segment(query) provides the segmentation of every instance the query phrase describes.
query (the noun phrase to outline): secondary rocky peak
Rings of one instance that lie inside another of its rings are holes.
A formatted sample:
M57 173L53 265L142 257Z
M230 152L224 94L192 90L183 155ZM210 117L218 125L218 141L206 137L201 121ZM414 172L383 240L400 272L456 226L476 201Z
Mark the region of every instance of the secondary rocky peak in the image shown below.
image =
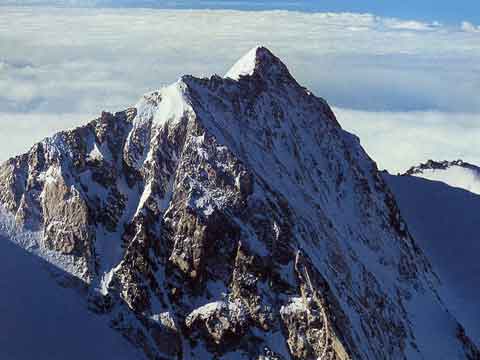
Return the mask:
M415 176L435 181L440 181L448 185L466 190L480 195L480 167L461 160L447 161L440 161L428 160L428 161L412 167L403 174L406 175Z
M256 74L264 78L274 79L274 78L287 76L291 79L291 76L285 64L268 49L263 46L256 46L234 64L232 68L227 73L224 77L238 80L244 76L252 76Z
M430 159L424 163L420 163L418 166L413 166L405 172L405 175L413 175L417 174L422 173L427 170L445 170L449 168L456 167L460 167L462 168L474 170L480 173L480 168L474 165L464 161L460 159L451 161L446 160L442 161L437 161Z

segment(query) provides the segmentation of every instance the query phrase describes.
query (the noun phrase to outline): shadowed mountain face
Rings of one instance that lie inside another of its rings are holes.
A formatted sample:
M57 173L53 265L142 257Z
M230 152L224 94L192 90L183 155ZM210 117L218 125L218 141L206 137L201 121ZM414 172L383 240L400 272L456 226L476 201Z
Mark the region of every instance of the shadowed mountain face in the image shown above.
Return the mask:
M259 46L247 54L223 78L216 76L203 80L186 75L173 85L144 96L135 107L113 115L106 113L86 126L56 135L34 146L28 153L9 160L0 169L0 201L10 222L9 237L83 281L89 289L89 308L110 318L110 323L150 359L413 359L422 358L475 359L480 355L455 319L448 313L437 293L438 280L407 230L394 199L374 163L361 148L357 138L341 129L327 103L297 84L284 64L266 49Z
M442 281L440 292L449 305L450 309L461 322L476 343L480 343L480 308L478 304L480 293L480 264L477 257L480 252L480 196L469 191L447 185L439 181L435 181L419 178L422 174L414 173L415 176L399 176L383 175L394 193L399 205L401 212L408 224L410 231L433 265L435 271L439 274ZM467 169L474 169L476 168L470 165ZM442 170L437 170L439 177ZM455 185L460 186L458 180Z
M121 360L130 360L141 357L141 353L130 345L120 334L109 327L109 318L96 315L88 310L85 299L80 292L59 286L55 279L67 279L69 275L63 273L35 255L30 254L20 247L0 235L0 287L2 291L0 298L0 310L2 321L0 332L0 354L2 359L14 360L21 359L62 360L66 359L79 360L87 359L98 360L113 358Z

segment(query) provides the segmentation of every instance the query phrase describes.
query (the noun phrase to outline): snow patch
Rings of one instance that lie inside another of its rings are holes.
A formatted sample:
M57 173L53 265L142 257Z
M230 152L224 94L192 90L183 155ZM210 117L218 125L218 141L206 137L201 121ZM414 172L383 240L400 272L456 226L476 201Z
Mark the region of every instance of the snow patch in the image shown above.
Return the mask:
M181 79L171 85L165 87L154 93L147 95L135 105L137 112L139 118L147 121L152 120L152 125L158 126L160 127L171 121L175 123L181 120L186 113L193 112L192 108L189 103L185 94L186 89L186 85Z
M280 312L282 315L298 313L299 312L306 312L307 308L304 301L302 297L291 297L288 304L284 305L280 308ZM307 298L307 304L308 302L310 298Z
M39 174L38 179L39 177L39 181L43 181L45 184L49 184L56 183L59 177L60 179L61 175L61 168L60 168L56 166L50 166L47 170Z
M154 321L173 331L178 331L175 321L171 313L169 312L162 312L164 313L150 315L152 316L149 317Z
M226 312L229 318L239 322L246 321L246 310L239 302L225 301L217 301L206 304L192 311L186 318L185 323L189 326L197 319L205 320L210 318L216 314L220 312Z
M96 160L101 161L105 158L104 157L102 153L98 147L96 143L94 143L93 146L92 150L90 152L87 157L90 160Z
M257 52L261 46L257 46L252 49L232 66L229 70L224 77L229 78L235 80L239 80L243 76L249 76L253 75L256 65L257 56Z

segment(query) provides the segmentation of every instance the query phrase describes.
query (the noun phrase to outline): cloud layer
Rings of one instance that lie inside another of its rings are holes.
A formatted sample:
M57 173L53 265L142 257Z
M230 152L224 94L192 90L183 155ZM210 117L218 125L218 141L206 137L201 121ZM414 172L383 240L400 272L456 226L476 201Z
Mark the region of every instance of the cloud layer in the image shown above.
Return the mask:
M378 128L392 126L392 132L401 135L393 126L409 126L411 137L415 129L425 130L422 114L428 114L431 131L451 131L452 135L438 152L448 157L459 157L459 146L467 142L461 131L470 131L479 127L480 99L478 93L480 86L480 36L477 25L464 23L455 28L433 23L382 18L367 14L351 14L303 13L279 11L249 13L236 11L187 11L132 9L103 9L2 8L0 14L0 136L9 137L19 131L23 134L15 147L0 142L0 161L51 129L45 123L52 124L52 129L76 124L81 115L87 120L104 109L115 111L135 103L142 93L158 88L175 80L184 73L198 75L223 74L236 59L257 44L265 44L284 60L299 81L340 109L352 109L338 112L340 122L361 136L364 142ZM373 158L383 157L381 164L391 169L399 168L393 149L390 161L384 150L377 154L378 145L366 145ZM422 160L426 150L438 144L425 138L426 143L412 158ZM419 143L414 138L400 137L402 142ZM361 123L349 122L356 117L363 119Z
M409 112L373 112L334 108L335 113L344 128L360 137L362 145L373 158L381 169L388 169L391 173L403 172L412 166L430 159L442 160L446 159L451 160L460 159L478 164L480 163L480 150L477 145L480 139L480 114L454 113L448 113L431 111Z

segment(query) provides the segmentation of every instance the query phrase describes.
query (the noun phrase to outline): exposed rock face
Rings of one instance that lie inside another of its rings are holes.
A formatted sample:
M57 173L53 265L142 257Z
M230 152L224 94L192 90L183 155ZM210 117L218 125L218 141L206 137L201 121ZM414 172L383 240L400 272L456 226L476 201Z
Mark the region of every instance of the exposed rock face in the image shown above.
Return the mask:
M283 63L265 48L256 48L237 64L225 79L214 75L209 80L185 76L175 84L147 95L133 108L113 115L107 113L83 127L56 135L33 147L29 153L10 160L0 168L0 203L16 216L18 225L42 233L39 248L57 252L59 267L65 257L77 263L74 274L89 285L92 310L110 314L113 324L151 359L378 359L435 358L438 353L453 358L478 358L478 352L463 333L459 338L455 319L447 312L436 293L436 279L429 264L412 239L391 194L373 162L361 148L357 138L341 129L327 103L300 86L292 77ZM435 334L428 331L428 315L442 328Z
M428 160L428 161L417 166L413 166L406 171L404 175L411 175L420 174L424 172L422 171L429 170L443 170L456 166L474 170L479 171L479 168L476 166L463 161L459 159L458 160L448 161L447 160L441 161Z

